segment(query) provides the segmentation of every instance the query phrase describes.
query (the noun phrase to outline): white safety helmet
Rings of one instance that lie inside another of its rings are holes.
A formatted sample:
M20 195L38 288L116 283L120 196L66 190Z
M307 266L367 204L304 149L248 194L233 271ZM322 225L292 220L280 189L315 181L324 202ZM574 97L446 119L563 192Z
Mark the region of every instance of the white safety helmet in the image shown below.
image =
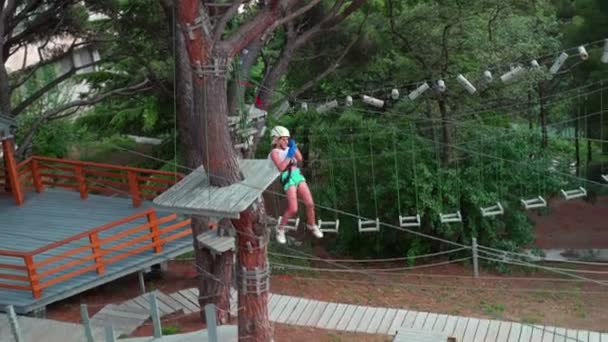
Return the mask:
M290 133L288 129L282 126L275 126L271 131L271 136L272 138L285 137L290 137Z

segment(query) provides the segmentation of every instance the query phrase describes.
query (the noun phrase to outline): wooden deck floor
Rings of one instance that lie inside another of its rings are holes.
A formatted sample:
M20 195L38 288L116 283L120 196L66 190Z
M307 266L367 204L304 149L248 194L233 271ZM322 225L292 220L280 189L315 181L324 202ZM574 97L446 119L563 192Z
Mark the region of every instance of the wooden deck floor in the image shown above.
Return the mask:
M0 249L16 251L30 251L88 230L143 211L150 206L145 203L141 208L133 208L130 199L92 195L86 200L81 200L77 192L47 189L42 194L28 193L24 205L20 207L16 206L10 197L0 194ZM135 272L174 257L192 249L192 240L189 235L164 244L162 253L155 253L152 249L133 255L107 266L105 274L100 276L93 270L52 286L43 290L41 298L35 300L31 292L18 290L0 289L0 306L13 305L18 313L26 313L46 305ZM36 256L34 262L89 243L87 238L72 242L67 246L56 248ZM145 223L144 217L99 234L102 239ZM24 265L22 261L16 258L0 257L0 264ZM145 245L148 241L141 242L120 250L122 252ZM83 252L61 262L65 263L91 253ZM54 276L60 276L70 271L69 269ZM118 239L113 245L122 242ZM147 234L143 230L140 235Z

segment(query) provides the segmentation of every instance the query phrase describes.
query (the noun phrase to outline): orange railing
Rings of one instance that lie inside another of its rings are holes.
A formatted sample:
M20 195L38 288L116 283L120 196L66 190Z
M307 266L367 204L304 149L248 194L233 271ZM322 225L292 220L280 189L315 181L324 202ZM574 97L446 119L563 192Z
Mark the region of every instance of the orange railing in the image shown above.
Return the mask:
M94 271L99 275L104 275L107 267L130 256L147 252L161 253L165 244L172 241L191 234L190 219L179 220L175 214L157 218L156 213L152 208L142 212L47 245L29 252L17 252L0 250L0 256L2 260L14 258L21 259L23 263L0 263L0 288L31 291L35 298L41 298L43 289L69 280L84 273ZM124 227L129 224L137 226L131 227Z
M80 192L81 198L86 199L89 193L96 193L108 195L119 195L131 197L134 206L139 207L144 199L150 200L169 188L184 176L171 172L138 168L107 164L69 160L37 156L35 156L19 164L24 170L19 172L23 182L27 180L28 174L31 181L30 187L39 192L43 191L44 187L58 187L70 189Z

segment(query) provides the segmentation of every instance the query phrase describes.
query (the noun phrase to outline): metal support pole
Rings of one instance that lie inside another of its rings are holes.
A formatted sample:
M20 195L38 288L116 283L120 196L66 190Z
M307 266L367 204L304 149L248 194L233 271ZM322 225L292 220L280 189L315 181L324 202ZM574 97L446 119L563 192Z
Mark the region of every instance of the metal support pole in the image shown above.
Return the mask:
M216 321L216 309L214 304L207 304L204 308L206 317L208 337L209 342L218 342L217 330Z
M105 341L108 342L116 342L116 339L114 331L113 326L106 326L105 329Z
M91 325L88 313L87 305L85 304L81 304L80 308L81 313L82 323L84 327L85 332L85 336L87 340L87 342L95 342L93 338Z
M478 258L478 249L477 240L476 238L472 238L472 253L473 263L474 273L474 277L477 278L479 277Z
M162 331L159 313L157 301L157 300L153 291L149 295L150 308L152 320L153 321L154 337L158 338L162 337Z
M11 328L15 342L24 342L24 340L21 334L21 332L18 320L16 314L12 305L7 305L9 320Z
M143 270L141 271L139 271L138 274L139 284L141 293L144 294L146 293L146 290L144 278L144 274Z

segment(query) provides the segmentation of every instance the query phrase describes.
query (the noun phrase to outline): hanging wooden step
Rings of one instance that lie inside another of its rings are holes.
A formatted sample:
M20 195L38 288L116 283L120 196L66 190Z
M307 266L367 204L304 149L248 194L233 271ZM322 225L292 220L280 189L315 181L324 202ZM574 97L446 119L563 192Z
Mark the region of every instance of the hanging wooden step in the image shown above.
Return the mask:
M444 214L440 213L440 219L441 223L453 223L462 222L462 217L460 211L456 211L455 213Z
M530 209L540 208L548 206L546 201L542 196L538 196L538 197L527 199L521 199L521 202L525 209L529 210Z
M400 227L404 228L411 227L420 227L421 223L420 217L419 213L414 216L399 216L399 221Z
M335 221L324 221L320 219L318 221L318 226L321 232L328 233L338 233L339 229L339 219L336 218Z
M491 217L501 215L505 214L504 213L504 209L499 201L495 205L487 207L482 207L480 208L482 216L487 217Z
M563 196L566 200L570 200L585 197L587 196L587 190L582 187L578 187L580 188L569 190L563 190L562 188L561 192Z
M379 218L374 219L376 220L365 220L359 219L358 222L358 231L361 232L376 232L380 231L380 223Z
M300 219L301 218L298 217L294 218L289 218L287 222L283 228L287 231L289 230L293 231L297 231L298 227L299 227ZM278 229L279 226L282 220L282 216L279 216L276 228Z

